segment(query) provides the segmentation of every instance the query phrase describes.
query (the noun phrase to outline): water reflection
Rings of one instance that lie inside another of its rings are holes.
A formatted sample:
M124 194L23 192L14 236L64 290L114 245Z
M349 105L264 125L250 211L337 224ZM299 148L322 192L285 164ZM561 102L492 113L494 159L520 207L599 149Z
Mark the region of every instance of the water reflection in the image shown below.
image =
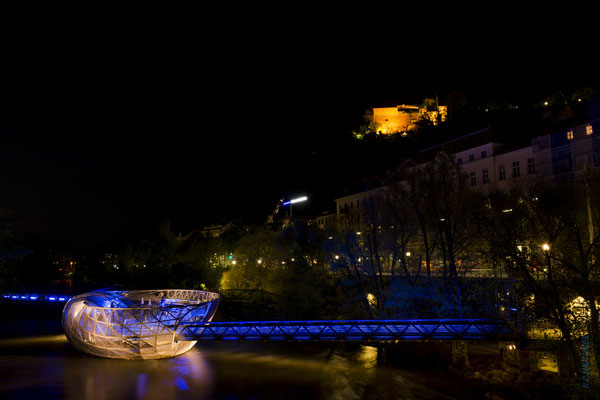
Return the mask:
M104 359L87 356L72 349L63 334L43 337L4 340L0 341L0 369L6 371L0 385L0 397L20 399L31 395L52 398L106 400L121 399L157 399L210 398L213 372L206 360L199 351L193 350L181 356L162 360L135 361Z
M197 350L178 357L163 360L141 361L108 360L100 359L70 359L65 362L64 376L67 392L65 397L69 399L88 399L99 400L120 398L141 399L175 399L192 397L197 398L206 398L210 396L211 383L213 379L211 371L206 362Z
M159 360L135 361L95 358L78 352L69 345L63 334L23 339L0 340L0 367L4 375L0 383L0 397L10 399L45 398L109 400L122 399L306 399L377 399L400 398L438 399L449 398L432 387L440 387L439 382L432 384L434 377L419 372L377 366L378 350L373 346L348 345L265 343L233 343L221 342L197 344L192 350L178 357Z

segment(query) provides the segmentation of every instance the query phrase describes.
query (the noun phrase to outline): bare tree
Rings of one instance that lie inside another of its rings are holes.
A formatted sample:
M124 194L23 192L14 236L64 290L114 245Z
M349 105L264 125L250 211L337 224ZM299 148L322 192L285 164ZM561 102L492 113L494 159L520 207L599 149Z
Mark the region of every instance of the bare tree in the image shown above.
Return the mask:
M452 314L460 317L463 313L462 285L461 280L466 272L478 258L479 236L476 230L476 221L474 217L481 206L481 197L468 186L466 176L460 165L454 163L451 157L444 153L439 153L434 160L415 172L411 181L412 201L414 212L420 222L423 245L428 275L430 275L430 265L434 257L441 266L446 298ZM431 243L430 238L435 238L435 246Z
M517 299L517 306L534 331L545 320L560 331L560 343L568 349L567 370L580 371L581 360L578 341L587 334L596 360L596 367L600 367L600 334L598 302L600 293L598 286L600 279L600 236L598 232L600 209L600 179L596 173L588 172L581 180L556 182L542 181L525 188L518 188L507 194L496 193L492 196L484 229L492 255L516 280L520 295Z
M398 174L399 182L389 184L383 187L366 191L361 202L343 211L337 240L332 248L333 259L332 263L339 271L343 271L371 315L397 312L399 301L403 303L403 309L407 306L406 296L410 295L414 310L418 312L416 304L437 308L440 313L461 316L464 310L461 293L461 281L464 277L464 272L473 258L472 251L478 240L473 224L473 211L481 201L466 184L464 173L446 154L440 154L434 161L419 169L408 171L408 179L403 179L403 174ZM441 268L441 278L432 274L433 259ZM432 312L422 308L423 313Z

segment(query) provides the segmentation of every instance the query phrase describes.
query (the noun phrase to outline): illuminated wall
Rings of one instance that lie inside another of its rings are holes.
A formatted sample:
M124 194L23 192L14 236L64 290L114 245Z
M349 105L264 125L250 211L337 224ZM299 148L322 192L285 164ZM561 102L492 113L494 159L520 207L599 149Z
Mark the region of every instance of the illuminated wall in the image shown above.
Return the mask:
M404 105L398 105L394 107L389 107L373 108L373 120L378 126L378 133L385 134L398 133L402 133L414 130L418 121L426 118L432 121L436 124L438 120L445 121L447 116L447 106L438 106L438 111L428 111L424 108L420 108L416 106Z

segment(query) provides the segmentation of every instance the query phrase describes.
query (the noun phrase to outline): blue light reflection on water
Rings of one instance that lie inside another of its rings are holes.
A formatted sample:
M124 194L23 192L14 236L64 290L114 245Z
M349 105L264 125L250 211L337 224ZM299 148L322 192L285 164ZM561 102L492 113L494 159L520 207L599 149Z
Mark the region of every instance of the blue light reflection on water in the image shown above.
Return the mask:
M146 392L147 383L148 379L148 375L142 373L138 375L137 388L137 398L142 398L145 396Z
M186 381L182 377L176 377L177 385L181 390L188 390L188 387Z
M213 373L206 359L201 352L195 349L181 356L162 360L134 361L107 359L89 356L77 351L70 346L62 334L25 338L0 340L0 368L3 372L3 377L0 381L0 399L22 399L33 393L37 398L50 399L72 398L77 399L105 399L109 398L144 399L161 399L212 398L210 392L213 380Z

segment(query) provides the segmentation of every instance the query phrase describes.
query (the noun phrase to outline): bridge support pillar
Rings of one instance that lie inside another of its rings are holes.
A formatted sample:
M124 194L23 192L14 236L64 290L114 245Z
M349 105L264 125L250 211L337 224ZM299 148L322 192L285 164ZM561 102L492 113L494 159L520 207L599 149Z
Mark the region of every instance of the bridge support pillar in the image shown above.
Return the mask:
M468 345L466 341L458 341L454 340L456 341L452 341L452 365L456 367L465 368L470 368L468 353Z

